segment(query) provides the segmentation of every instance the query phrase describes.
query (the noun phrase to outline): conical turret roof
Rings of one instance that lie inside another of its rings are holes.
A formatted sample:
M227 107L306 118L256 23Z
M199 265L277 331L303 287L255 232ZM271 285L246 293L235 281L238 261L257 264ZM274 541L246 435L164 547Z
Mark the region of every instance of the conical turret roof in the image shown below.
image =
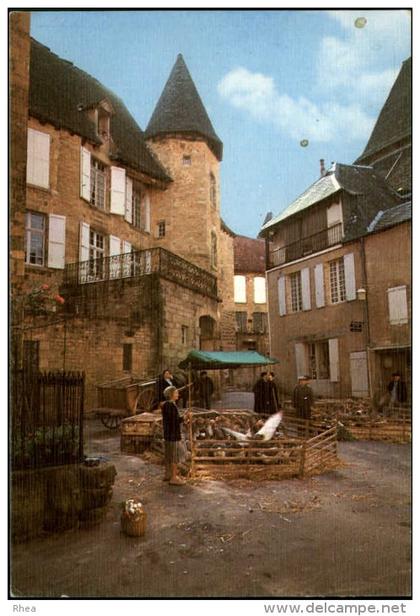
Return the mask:
M199 94L181 54L179 54L147 127L146 132L146 138L171 133L184 133L201 136L205 139L218 160L222 159L223 144L215 132Z

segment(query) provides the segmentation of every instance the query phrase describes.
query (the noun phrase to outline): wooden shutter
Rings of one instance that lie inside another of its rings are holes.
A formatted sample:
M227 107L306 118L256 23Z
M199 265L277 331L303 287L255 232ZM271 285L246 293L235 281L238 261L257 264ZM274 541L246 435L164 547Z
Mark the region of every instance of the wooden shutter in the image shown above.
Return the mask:
M89 248L90 228L89 224L81 221L80 226L80 242L79 261L83 262L89 260Z
M398 286L400 287L388 288L388 298L389 316L390 324L395 325L404 324L408 322L408 316L407 297L406 286Z
M151 222L150 221L151 217L150 208L150 199L148 194L147 193L144 197L144 228L145 232L150 233L150 226Z
M27 142L27 183L44 188L49 188L49 170L50 148L50 135L33 129L29 128Z
M65 230L66 220L65 216L50 214L49 217L48 240L48 267L60 269L64 269L65 263Z
M339 350L338 339L337 338L328 340L329 350L329 359L330 377L330 381L335 382L339 381Z
M306 347L304 343L295 343L295 349L296 367L297 377L305 375L307 371L307 360Z
M348 254L344 255L344 267L345 279L346 297L347 301L356 300L356 284L355 277L354 256L352 252Z
M87 201L90 202L91 194L91 184L90 180L91 162L91 155L89 151L81 146L80 183L80 196Z
M311 302L310 279L310 272L309 268L305 268L301 270L302 299L302 306L303 310L311 310Z
M132 178L126 177L126 181L125 202L125 220L131 224L132 224L133 220L132 198L133 190L133 183Z
M278 280L278 292L279 308L279 312L280 316L284 316L286 313L286 295L285 280L285 276L281 275Z
M317 264L314 269L315 287L315 291L316 307L319 308L325 306L324 278L323 264Z
M110 208L110 212L119 215L125 216L126 198L125 194L126 190L126 182L125 169L118 167L111 167L111 185Z

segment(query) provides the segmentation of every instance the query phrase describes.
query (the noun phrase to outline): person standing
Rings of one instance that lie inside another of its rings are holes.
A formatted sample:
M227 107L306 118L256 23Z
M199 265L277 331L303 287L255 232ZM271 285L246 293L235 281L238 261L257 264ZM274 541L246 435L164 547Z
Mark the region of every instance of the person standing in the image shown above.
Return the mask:
M305 420L310 420L311 418L312 407L314 400L313 392L310 386L309 387L310 377L306 376L299 376L297 384L293 392L293 405L296 410L298 417Z
M404 404L407 400L407 390L406 386L404 382L401 378L401 374L397 372L392 374L392 379L388 385L389 400L388 407L388 412L390 412L393 408L399 404Z
M181 437L181 424L183 420L180 416L176 402L179 396L177 388L173 386L168 386L164 391L165 401L162 406L162 414L165 452L165 471L164 480L169 482L170 485L180 486L186 483L178 474L178 463L182 461L183 455Z
M277 412L281 407L277 385L275 381L275 375L273 372L269 372L267 376L269 387L268 392L269 390L269 399L268 408L269 414L273 414Z
M270 395L270 389L267 372L262 372L259 379L256 382L253 388L254 398L254 412L262 414L269 414L268 408Z
M158 378L156 384L156 393L159 404L165 401L165 397L164 392L166 388L172 386L177 387L177 383L169 369L165 369L162 373Z
M214 391L214 385L212 379L208 376L206 371L202 371L198 382L199 402L200 408L211 409L211 397Z

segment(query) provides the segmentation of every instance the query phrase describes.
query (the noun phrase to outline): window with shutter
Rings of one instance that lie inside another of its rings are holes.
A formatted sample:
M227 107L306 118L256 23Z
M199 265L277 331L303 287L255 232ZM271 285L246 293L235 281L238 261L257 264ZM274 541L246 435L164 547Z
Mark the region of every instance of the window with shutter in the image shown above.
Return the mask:
M131 178L127 177L126 178L125 203L125 220L131 224L133 223L133 182Z
M128 277L132 275L133 267L133 262L132 247L130 242L123 240L122 245L122 273L123 277Z
M388 289L389 320L391 325L399 325L408 323L407 289L405 285Z
M302 283L301 272L299 271L289 275L290 287L290 304L291 312L297 312L303 310L302 293Z
M237 332L242 333L246 333L247 331L247 312L243 311L239 311L235 313L236 323Z
M90 204L102 210L105 210L106 204L106 168L104 164L97 160L91 157L90 176Z
M254 303L259 304L266 304L266 281L265 277L256 276L254 279Z
M295 349L296 367L297 377L305 375L308 371L307 366L307 358L306 347L304 343L295 343Z
M316 265L314 269L315 285L315 291L316 307L319 308L324 306L325 304L324 283L324 279L323 264L321 263Z
M118 167L111 167L111 187L110 208L110 212L119 215L125 216L126 208L126 178L125 169Z
M284 316L286 313L286 293L285 276L280 276L278 280L278 294L279 308L279 312L280 316Z
M301 270L301 277L302 299L302 310L311 310L311 299L310 292L311 294L310 285L310 272L309 268L305 268Z
M329 262L330 284L330 295L331 303L335 304L346 301L346 285L344 263L344 258L340 258L333 261Z
M26 212L25 221L25 263L33 265L42 266L45 264L45 244L46 222L46 218L44 214L32 212Z
M89 202L91 201L91 182L90 178L91 172L91 155L89 151L81 146L80 167L80 196L84 199Z
M36 186L44 188L49 188L49 171L50 149L50 135L30 128L29 127L27 137L27 183Z
M344 262L345 288L346 294L346 301L356 300L356 288L355 273L354 256L352 252L343 256Z
M328 340L329 352L330 376L330 381L335 382L339 382L339 350L338 339L337 338Z
M242 275L234 275L234 299L235 303L246 303L246 277Z
M64 269L65 265L65 230L66 220L65 216L50 214L49 217L48 240L48 267L60 269Z
M89 254L90 232L90 227L88 223L81 221L80 224L80 233L79 256L79 281L81 285L89 281Z
M121 241L117 236L109 235L109 275L111 279L119 278L121 274L121 257L120 259L121 251Z

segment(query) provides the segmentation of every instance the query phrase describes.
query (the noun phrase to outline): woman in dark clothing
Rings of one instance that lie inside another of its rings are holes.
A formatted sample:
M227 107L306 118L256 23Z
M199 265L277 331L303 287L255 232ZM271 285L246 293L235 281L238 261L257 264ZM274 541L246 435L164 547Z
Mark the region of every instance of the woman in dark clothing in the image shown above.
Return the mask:
M254 412L264 414L270 414L269 408L270 394L270 385L268 380L268 376L267 372L262 372L259 379L255 384L253 389L254 395Z
M169 369L165 369L162 374L158 378L156 384L156 392L158 403L165 401L164 390L168 387L172 386L177 387L177 383Z
M179 477L177 464L182 461L183 456L181 446L181 427L182 419L179 414L176 402L179 396L178 390L173 386L169 386L164 391L165 401L162 406L163 431L164 435L165 455L165 473L164 480L169 482L172 485L184 485L185 481Z

